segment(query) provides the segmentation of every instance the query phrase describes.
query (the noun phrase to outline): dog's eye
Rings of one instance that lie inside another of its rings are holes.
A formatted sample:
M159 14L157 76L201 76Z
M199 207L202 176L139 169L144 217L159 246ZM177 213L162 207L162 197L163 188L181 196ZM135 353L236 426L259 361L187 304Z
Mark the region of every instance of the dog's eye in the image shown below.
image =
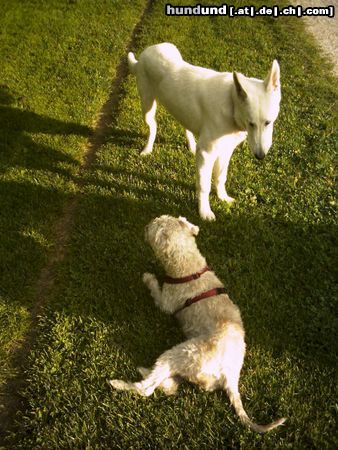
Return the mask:
M272 122L270 121L266 121L265 124L265 126L267 126Z
M249 122L249 126L253 128L255 125L253 122Z

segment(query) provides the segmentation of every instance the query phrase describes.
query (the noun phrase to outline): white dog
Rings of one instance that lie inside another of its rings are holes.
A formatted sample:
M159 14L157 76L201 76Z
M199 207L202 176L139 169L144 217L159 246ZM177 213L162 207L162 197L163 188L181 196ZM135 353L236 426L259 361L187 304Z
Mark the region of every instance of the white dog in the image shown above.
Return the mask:
M273 125L278 115L281 95L280 88L280 72L278 62L274 60L269 74L264 81L253 78L248 78L239 73L218 72L189 64L183 60L177 48L169 42L148 47L141 54L138 62L132 52L127 55L130 71L135 74L145 122L149 127L149 135L147 144L141 154L146 155L152 151L157 129L155 117L157 100L185 127L189 148L196 155L197 171L197 188L199 200L199 211L202 218L213 221L215 217L210 207L209 201L212 173L214 173L216 191L219 198L228 202L234 201L227 193L225 187L229 162L235 147L247 137L250 148L258 159L263 159L272 144ZM194 137L194 133L198 138L197 148Z
M205 258L199 252L194 238L200 229L183 218L176 218L166 215L155 219L146 227L145 238L150 244L157 258L164 266L167 276L161 290L155 275L147 273L143 274L143 281L148 286L157 306L166 313L175 314L181 324L188 339L180 344L165 352L159 357L152 369L139 369L144 378L142 381L135 383L118 380L109 380L110 385L119 390L130 390L145 396L151 395L157 387L161 387L169 395L176 391L179 377L184 378L208 391L219 388L225 389L241 421L255 431L262 432L268 431L282 424L285 420L284 418L267 425L258 425L252 422L244 410L238 388L238 383L245 353L244 330L239 309L225 293L223 285L212 270L207 267Z

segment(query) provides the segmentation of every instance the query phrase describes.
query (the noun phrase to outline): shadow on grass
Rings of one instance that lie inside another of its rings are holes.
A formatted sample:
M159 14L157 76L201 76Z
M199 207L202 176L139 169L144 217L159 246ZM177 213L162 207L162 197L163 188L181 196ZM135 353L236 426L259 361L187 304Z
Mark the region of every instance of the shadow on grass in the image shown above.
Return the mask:
M1 291L3 299L11 299L25 306L30 306L32 290L41 268L45 264L48 251L48 240L46 234L50 232L46 227L50 220L50 215L60 213L66 201L68 196L56 190L46 188L28 182L2 181L0 185L0 202L1 206L0 229L1 236L0 245L0 269Z
M23 396L28 406L22 420L18 420L18 427L32 439L44 428L58 434L57 428L64 430L67 423L77 422L79 414L98 429L98 442L104 442L103 432L109 442L118 442L125 430L125 420L135 420L137 430L142 420L148 425L160 414L173 416L185 433L190 430L192 421L198 434L200 426L189 418L189 406L202 412L206 401L210 407L207 412L213 417L217 404L218 429L222 430L222 443L232 439L238 443L238 427L224 426L224 408L228 401L225 393L204 394L185 384L177 397L164 400L161 394L145 400L130 400L128 394L112 393L105 382L107 378L139 379L136 366L151 366L161 353L182 340L183 336L174 318L164 314L157 309L147 289L142 283L142 274L149 270L160 277L164 274L144 240L144 227L153 218L162 214L183 215L200 226L198 246L225 285L232 299L241 309L247 337L248 353L244 369L244 384L246 370L265 367L264 357L269 354L267 372L263 371L256 397L261 403L255 403L258 412L265 411L266 419L277 416L276 409L282 402L280 391L290 398L294 391L302 390L301 375L295 380L282 380L285 360L297 361L302 373L326 374L324 380L329 380L335 364L335 324L332 318L334 303L331 265L334 254L334 228L329 225L294 224L259 216L260 210L250 216L237 209L230 212L219 211L216 223L205 223L198 219L195 202L186 206L179 196L172 195L167 203L158 193L164 188L170 189L175 182L164 175L159 186L152 186L144 200L137 199L137 190L128 198L123 194L124 184L114 186L116 193L108 192L92 179L85 187L85 193L80 202L66 259L58 267L55 291L41 320L34 349L30 357L29 375L33 381ZM291 425L284 431L289 436L298 429L295 419L291 418ZM317 387L312 377L303 398ZM326 408L328 392L322 395L320 408ZM36 418L40 408L44 408L42 423ZM293 412L288 410L284 400L283 414L291 416ZM160 419L157 431L164 428ZM268 393L264 391L265 383L269 383ZM140 174L136 184L145 176ZM74 408L74 397L78 402Z
M94 186L99 187L115 192L128 192L129 194L138 198L143 198L149 196L149 191L151 191L151 195L153 199L163 203L170 204L170 202L177 203L177 201L185 201L193 202L194 192L194 181L186 182L174 178L167 173L161 173L159 168L158 173L147 173L137 170L125 169L121 167L117 168L113 168L107 165L100 165L96 167L105 175L99 180L95 173L88 173L83 176L85 182ZM130 179L134 180L131 185Z
M147 128L144 133L140 133L133 131L129 129L122 129L115 126L112 126L109 131L106 141L108 143L126 148L131 147L139 146L139 152L141 153L142 150L147 141ZM165 138L161 133L160 129L156 136L156 144L165 144L168 142ZM139 117L140 123L144 123L143 122L142 116Z
M112 142L116 145L128 148L136 145L134 144L141 138L146 139L146 136L140 133L126 129L122 129L112 126L109 130L109 135L106 139L106 142Z
M70 254L61 270L67 293L60 295L68 300L66 310L84 315L93 314L103 320L129 324L137 322L134 331L137 337L132 338L133 325L126 326L126 335L121 334L116 338L131 348L131 353L137 358L139 354L138 341L154 340L154 358L158 353L156 346L159 340L149 331L160 327L157 322L174 324L173 319L165 320L161 313L153 313L155 308L141 281L141 276L151 260L152 271L159 272L153 256L143 241L143 229L152 217L165 213L185 216L202 227L198 240L200 248L225 284L233 300L240 306L244 320L248 341L278 353L286 349L314 359L326 358L334 346L334 327L331 318L333 303L331 267L334 231L331 226L285 223L254 215L249 216L237 211L218 216L217 222L209 224L201 223L196 210L193 184L171 178L172 172L161 172L160 163L154 161L155 173L99 164L83 175L85 185L114 191L116 199L104 195L88 194L81 203ZM45 204L56 213L67 200L68 195L28 183L7 182L0 184L0 198L4 215L3 228L10 230L2 243L1 254L5 255L2 288L9 293L9 298L18 298L18 284L29 284L31 267L41 267L47 252L43 242L28 232L43 223L46 213ZM74 134L87 136L90 131L87 127L40 117L34 113L7 106L1 106L0 113L6 151L1 156L3 165L23 165L51 170L56 160L74 163L72 158L54 149L39 147L25 133ZM114 145L135 146L140 137L139 133L114 129ZM0 89L1 104L12 103L11 95ZM105 175L100 178L94 174L96 168ZM20 163L19 154L29 151ZM129 200L124 197L123 191L128 191ZM136 294L141 293L142 307ZM11 124L17 124L15 133Z
M43 116L23 108L28 108L26 99L10 91L7 86L1 85L0 90L0 174L7 174L0 182L0 203L1 207L0 226L0 275L1 295L5 302L9 299L25 304L31 302L27 298L27 289L32 290L32 286L46 258L51 223L61 211L69 194L62 191L66 182L71 179L71 169L66 166L77 166L78 162L71 156L66 153L34 140L31 136L37 133L47 135L59 135L61 139L69 135L89 136L91 131L88 127ZM57 177L53 178L50 172L55 173ZM42 187L45 182L48 187Z
M78 135L88 137L92 133L89 127L70 122L66 122L56 119L40 115L23 108L27 108L26 99L22 97L17 98L10 92L6 86L0 86L0 171L2 172L11 167L23 167L31 169L43 169L65 175L68 173L57 165L61 163L78 164L75 159L63 152L41 143L37 143L31 138L30 134L60 135L61 136ZM14 103L21 106L19 107L12 106Z
M247 332L248 348L257 346L278 356L285 351L317 364L332 364L335 345L334 299L332 265L334 254L334 227L323 225L311 226L276 221L234 213L221 217L214 223L202 223L191 210L186 216L201 227L198 243L200 249L225 285L232 299L240 307ZM148 271L163 274L143 238L144 226L153 218L163 213L177 215L183 213L176 205L164 206L154 194L154 200L140 201L90 195L83 199L78 218L69 257L60 270L61 288L52 304L59 310L83 316L93 317L110 324L119 331L112 338L117 345L123 346L137 365L153 362L160 352L176 343L181 336L174 319L158 311L141 279L143 272Z

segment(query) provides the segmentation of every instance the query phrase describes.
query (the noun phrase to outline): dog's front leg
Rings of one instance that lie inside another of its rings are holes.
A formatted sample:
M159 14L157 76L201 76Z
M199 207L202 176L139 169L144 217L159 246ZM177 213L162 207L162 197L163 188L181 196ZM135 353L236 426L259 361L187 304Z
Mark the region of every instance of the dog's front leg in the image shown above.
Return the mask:
M151 295L152 296L154 300L156 305L161 308L162 292L159 284L157 279L155 275L150 273L144 273L142 278L145 285L149 288Z
M234 148L229 149L231 150L227 149L222 151L217 158L215 163L214 170L215 182L217 195L219 199L227 202L231 203L235 200L228 195L226 189L225 184L226 184L228 168L230 160L234 150Z
M199 204L199 213L202 219L211 221L215 220L215 216L210 207L209 198L211 187L211 182L213 166L215 158L211 151L209 152L202 149L198 148L196 155L197 183L196 181L197 188L197 192Z

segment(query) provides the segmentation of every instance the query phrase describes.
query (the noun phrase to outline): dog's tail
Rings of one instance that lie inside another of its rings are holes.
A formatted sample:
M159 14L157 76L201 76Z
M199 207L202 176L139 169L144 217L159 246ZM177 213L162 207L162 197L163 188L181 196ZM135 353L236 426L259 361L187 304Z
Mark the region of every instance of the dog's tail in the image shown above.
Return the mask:
M242 423L247 426L254 431L261 433L267 432L283 424L286 420L286 418L282 418L275 421L269 424L265 425L260 425L252 422L245 411L242 403L241 398L239 393L235 394L232 390L230 390L228 386L226 389L230 399L231 403L233 406Z
M135 57L135 55L131 52L129 52L128 55L128 63L129 69L132 74L135 74L137 63L138 65L138 62Z

